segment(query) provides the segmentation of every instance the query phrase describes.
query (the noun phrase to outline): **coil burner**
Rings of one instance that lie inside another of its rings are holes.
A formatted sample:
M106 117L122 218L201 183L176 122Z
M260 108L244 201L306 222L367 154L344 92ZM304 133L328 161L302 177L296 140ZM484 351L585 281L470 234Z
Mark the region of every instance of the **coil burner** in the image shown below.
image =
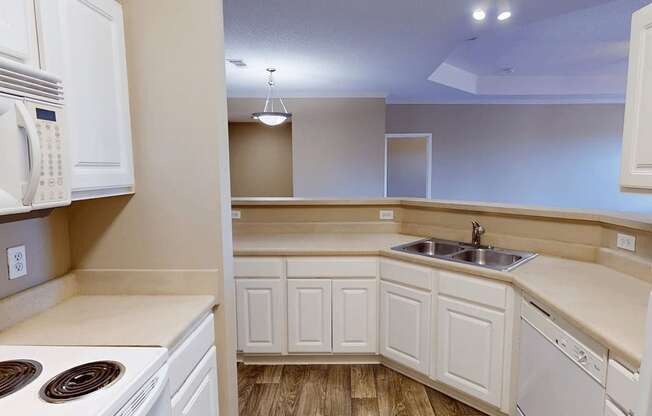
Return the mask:
M40 397L44 400L51 403L62 403L78 399L109 386L116 382L124 372L124 366L118 362L110 361L98 361L80 365L67 370L50 380L40 391Z
M41 374L42 368L41 364L35 361L29 360L13 360L9 361L0 361L0 399L20 390L34 380Z

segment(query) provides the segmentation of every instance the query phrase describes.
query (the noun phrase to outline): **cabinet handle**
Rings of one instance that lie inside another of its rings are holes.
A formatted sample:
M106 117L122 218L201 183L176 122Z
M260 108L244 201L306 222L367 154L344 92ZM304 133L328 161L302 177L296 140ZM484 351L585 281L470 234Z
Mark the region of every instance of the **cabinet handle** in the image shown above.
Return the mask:
M41 169L41 153L40 144L38 138L38 133L32 117L30 116L26 106L23 102L15 102L17 114L18 127L23 128L26 134L28 144L29 158L29 164L30 168L28 184L23 197L23 204L27 206L32 205L33 200L37 190L39 182Z

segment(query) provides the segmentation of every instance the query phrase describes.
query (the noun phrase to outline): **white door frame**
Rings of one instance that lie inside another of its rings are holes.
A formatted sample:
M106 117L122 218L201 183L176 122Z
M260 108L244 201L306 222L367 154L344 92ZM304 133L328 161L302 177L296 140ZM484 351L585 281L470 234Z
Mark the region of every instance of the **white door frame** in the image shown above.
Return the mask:
M388 143L389 139L421 139L426 138L427 146L427 165L426 198L431 200L431 187L432 165L432 134L428 133L396 133L392 134L385 134L384 164L384 197L387 197L388 165Z

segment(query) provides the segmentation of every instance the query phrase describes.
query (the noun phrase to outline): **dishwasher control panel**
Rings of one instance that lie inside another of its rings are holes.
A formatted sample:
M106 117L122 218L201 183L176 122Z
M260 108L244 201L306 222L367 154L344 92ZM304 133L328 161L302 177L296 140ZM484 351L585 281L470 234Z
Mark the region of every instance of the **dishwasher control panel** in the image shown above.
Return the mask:
M602 385L606 384L607 362L607 349L603 347L562 320L555 317L535 302L524 299L522 305L521 314L523 319L527 321L538 331L558 348L581 368Z

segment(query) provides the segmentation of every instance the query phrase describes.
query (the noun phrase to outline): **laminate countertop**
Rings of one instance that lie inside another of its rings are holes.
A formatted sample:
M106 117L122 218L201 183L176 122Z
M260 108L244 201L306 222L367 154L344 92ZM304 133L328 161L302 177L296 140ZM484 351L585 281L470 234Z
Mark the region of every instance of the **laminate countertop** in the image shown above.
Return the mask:
M608 348L612 354L635 366L640 366L644 345L644 332L648 298L652 288L652 284L599 264L540 255L510 272L502 272L480 267L393 251L391 247L420 239L421 237L398 234L355 233L347 234L248 234L234 235L234 255L242 256L380 256L469 274L510 283L552 308L560 316Z
M71 298L37 315L0 332L0 345L115 346L159 346L173 349L211 310L215 303L214 296L137 296L129 295L107 296L90 296L80 295Z

